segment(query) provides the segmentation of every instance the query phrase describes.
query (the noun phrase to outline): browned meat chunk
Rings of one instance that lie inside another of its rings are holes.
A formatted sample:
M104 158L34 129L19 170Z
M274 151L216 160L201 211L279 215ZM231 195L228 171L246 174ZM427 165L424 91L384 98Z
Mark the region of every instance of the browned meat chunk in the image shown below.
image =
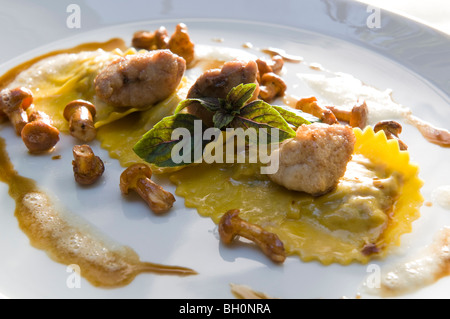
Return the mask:
M299 127L295 138L284 141L280 146L279 151L279 170L274 174L269 176L272 181L291 190L304 192L315 195L320 195L329 192L338 184L339 180L345 173L347 164L351 159L354 148L355 138L353 131L350 127L342 125L328 125L319 123L308 125L303 125Z
M231 61L225 63L221 69L215 69L209 70L202 74L188 92L187 98L193 98L210 97L225 98L232 88L242 83L244 84L253 83L257 84L257 87L251 100L257 99L259 94L259 88L257 79L258 73L258 68L255 61L251 61L247 62L243 61ZM193 103L187 108L189 113L197 116L203 120L206 125L213 126L212 119L213 114L197 104Z
M176 90L184 74L186 67L186 63L184 59L174 54L168 50L157 50L148 52L125 56L114 61L98 74L95 80L96 95L106 102L114 106L123 107L143 107L152 105L165 99Z

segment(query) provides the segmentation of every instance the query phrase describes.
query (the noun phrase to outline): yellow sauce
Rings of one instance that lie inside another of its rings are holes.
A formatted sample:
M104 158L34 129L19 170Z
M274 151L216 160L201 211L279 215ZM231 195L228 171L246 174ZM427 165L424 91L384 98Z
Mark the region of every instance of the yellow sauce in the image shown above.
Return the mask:
M364 247L372 244L376 246L381 233L388 223L388 212L398 191L396 184L400 182L397 178L381 171L379 175L369 169L360 162L354 161L350 163L346 174L336 189L332 192L318 198L302 193L288 190L270 181L265 175L260 175L258 166L249 164L219 165L205 165L187 168L171 176L177 186L177 195L184 197L186 206L197 208L200 215L211 217L217 224L224 212L232 209L241 209L240 217L246 220L259 225L269 231L277 234L283 242L288 254L297 254L306 259L320 258L327 262L338 258L342 255L358 259L365 259ZM380 189L373 186L373 178L385 179L386 189Z

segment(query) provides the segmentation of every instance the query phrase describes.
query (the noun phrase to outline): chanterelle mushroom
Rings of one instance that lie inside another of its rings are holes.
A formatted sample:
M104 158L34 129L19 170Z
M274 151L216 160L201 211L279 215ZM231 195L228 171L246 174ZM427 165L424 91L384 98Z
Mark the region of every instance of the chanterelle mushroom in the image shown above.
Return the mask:
M355 139L354 133L350 127L342 125L328 125L321 123L315 123L308 125L303 125L299 127L295 138L289 139L283 142L275 155L279 156L279 168L277 172L268 176L272 181L289 189L308 193L316 196L321 195L330 191L338 184L339 180L345 173L347 164L351 159L354 147Z
M272 72L264 74L261 78L260 83L260 98L268 103L278 96L283 96L287 88L286 84L281 77Z
M151 180L152 172L151 168L147 165L138 163L130 166L120 175L120 189L123 194L128 194L130 190L135 190L146 202L153 212L158 213L162 213L167 211L172 207L175 200L173 195L162 188L162 187Z
M32 105L33 101L33 97L32 92L28 89L24 87L20 87L13 89L3 89L0 93L0 111L6 115L15 129L17 134L20 135L23 128L28 122L28 116L26 110Z
M168 42L169 38L167 30L163 25L159 29L153 32L142 30L144 31L138 31L134 33L132 40L132 46L139 50L139 49L152 50L164 49L168 49Z
M394 139L398 141L399 146L400 150L407 150L408 146L401 140L399 138L400 133L402 132L402 128L401 124L395 121L392 121L388 120L386 121L382 121L377 123L374 127L374 131L377 132L381 130L385 132L387 139Z
M105 169L103 161L99 157L95 155L93 151L89 145L83 144L85 145L75 145L73 148L73 152L74 160L72 161L75 180L80 184L85 185L90 185L95 183L103 174Z
M184 23L179 23L175 28L175 32L169 37L167 30L163 25L157 30L153 32L145 31L139 31L134 33L131 45L137 49L154 50L167 49L185 59L187 66L189 66L193 61L195 57L195 44L191 41L187 27Z
M255 62L257 63L259 72L259 77L261 78L264 74L268 73L272 73L279 74L283 68L284 62L283 58L280 55L276 55L272 57L271 61L267 61L266 59L262 58L257 59Z
M238 216L240 211L235 209L227 212L223 215L219 223L219 234L222 241L226 244L230 244L236 236L241 236L252 241L259 246L268 257L275 262L282 263L286 260L286 252L283 244L276 234L266 231L261 227L243 220Z
M64 117L69 123L69 131L71 135L79 139L84 142L89 142L95 139L97 132L94 123L94 118L96 114L96 109L94 105L90 102L79 99L69 102L66 106L63 113Z
M176 26L175 31L172 35L168 42L168 49L174 53L184 58L188 67L191 64L195 57L195 49L194 51L195 45L191 40L188 33L187 26L181 23Z
M336 117L332 111L318 104L317 100L314 96L309 98L303 98L297 101L295 108L307 113L311 114L315 116L320 119L323 123L330 124L334 124L338 123Z
M24 143L28 149L32 153L36 153L45 152L50 150L60 141L59 134L59 130L53 126L52 122L49 116L43 112L37 111L32 111L28 117L29 121L23 128L21 132L21 136Z

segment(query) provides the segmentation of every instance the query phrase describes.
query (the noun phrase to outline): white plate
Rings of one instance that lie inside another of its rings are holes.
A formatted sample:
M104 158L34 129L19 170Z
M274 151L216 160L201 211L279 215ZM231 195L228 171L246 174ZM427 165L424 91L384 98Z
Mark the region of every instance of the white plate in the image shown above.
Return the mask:
M236 1L221 5L207 1L173 1L150 3L142 1L127 1L126 7L122 2L100 1L81 3L81 29L68 29L66 23L68 2L43 2L38 6L30 1L8 2L12 7L1 14L0 27L12 31L2 37L2 48L10 47L0 53L0 61L10 60L0 66L0 73L29 58L54 49L69 47L83 42L104 40L120 36L129 42L134 31L145 29L153 30L164 24L170 30L179 22L185 22L195 43L241 48L243 43L250 42L256 47L277 47L304 57L305 61L319 63L329 70L349 73L370 85L382 89L392 89L396 101L412 109L414 114L448 130L450 81L450 42L448 37L432 29L384 11L381 16L381 27L372 29L367 26L368 6L348 1L278 1L276 6L267 1ZM142 260L190 267L198 271L200 275L184 278L144 274L139 276L128 286L117 289L99 289L82 280L80 288L68 288L66 266L51 261L45 253L30 246L27 238L19 229L14 214L14 203L7 193L7 186L0 182L0 295L9 298L232 298L229 283L243 284L278 298L355 298L368 273L368 265L353 264L349 266L323 266L315 262L305 263L292 256L281 266L272 264L261 253L246 246L230 249L222 246L217 238L214 224L208 219L199 217L195 211L184 208L182 199L177 200L174 210L164 217L153 216L141 202L124 201L118 189L118 177L123 169L95 144L95 151L105 160L107 173L96 187L81 190L74 184L71 168L71 138L64 137L53 154L62 154L62 160L53 161L47 156L29 156L25 148L9 126L1 125L0 135L7 140L7 150L19 174L34 179L68 207L120 243L131 246L140 256ZM420 165L424 181L423 194L426 201L433 201L432 192L438 187L449 183L450 175L448 168L449 151L427 143L413 127L405 126L403 136L410 146L411 159ZM403 244L398 254L376 264L382 266L403 258L425 246L442 226L450 224L450 212L434 203L432 207L423 207L421 219L414 223L414 233L403 236ZM404 297L423 298L450 298L450 278L443 278L435 284ZM293 72L286 75L288 83L295 84L298 79ZM225 40L220 44L212 40L218 38ZM312 92L304 91L295 95L307 95Z

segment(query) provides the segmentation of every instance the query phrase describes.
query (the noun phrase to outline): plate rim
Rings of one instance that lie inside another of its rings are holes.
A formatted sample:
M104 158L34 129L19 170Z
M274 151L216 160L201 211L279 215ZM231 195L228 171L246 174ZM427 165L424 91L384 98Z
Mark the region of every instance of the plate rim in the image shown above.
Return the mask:
M95 30L89 30L80 34L75 35L48 43L29 51L22 54L13 59L8 60L0 65L0 71L6 65L11 65L11 61L29 56L31 52L37 51L41 51L48 47L52 47L68 42L72 41L77 38L81 38L87 33L98 32L102 33L105 29L109 29L112 27L118 27L126 25L135 25L143 23L143 22L148 23L155 23L159 20L144 21L140 20L142 21L137 21L133 22L125 23L113 26L107 26L103 28L93 29ZM208 20L207 18L186 18L185 21L194 20L201 20L203 19ZM173 18L169 19L162 19L158 21L167 21L169 20L176 21L180 20L177 18ZM262 23L264 22L258 21L249 21L249 23ZM232 21L232 20L225 18L224 17L223 21ZM239 20L235 20L235 22L243 22ZM287 27L282 25L277 25L281 27ZM0 298L3 297L0 291ZM219 20L217 19L211 19L214 20ZM298 28L293 27L297 30ZM424 26L428 28L425 24ZM416 73L419 75L421 73ZM450 40L449 43L450 46Z

